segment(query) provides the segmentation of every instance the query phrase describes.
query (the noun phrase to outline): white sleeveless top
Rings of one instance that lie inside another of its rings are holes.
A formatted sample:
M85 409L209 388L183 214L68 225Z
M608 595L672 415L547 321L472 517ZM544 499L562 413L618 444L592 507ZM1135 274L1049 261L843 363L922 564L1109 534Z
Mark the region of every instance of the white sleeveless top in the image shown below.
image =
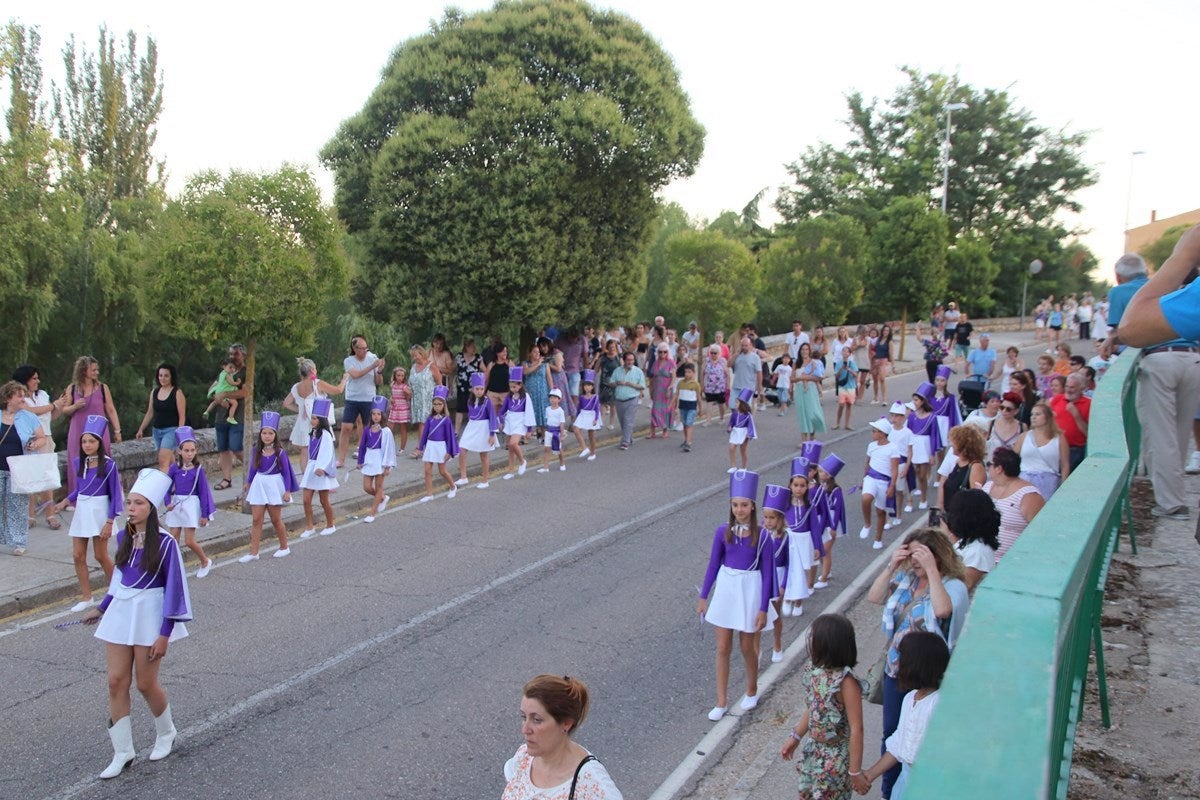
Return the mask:
M1059 438L1055 437L1041 447L1036 445L1032 432L1023 440L1021 452L1021 472L1036 473L1052 473L1059 476L1061 463Z

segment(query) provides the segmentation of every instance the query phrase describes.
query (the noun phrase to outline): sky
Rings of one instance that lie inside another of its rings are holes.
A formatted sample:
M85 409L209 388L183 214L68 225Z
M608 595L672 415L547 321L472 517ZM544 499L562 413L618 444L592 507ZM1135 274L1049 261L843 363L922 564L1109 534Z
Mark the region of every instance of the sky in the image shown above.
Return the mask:
M618 0L593 4L621 12L639 22L674 59L694 114L707 130L704 155L694 175L665 187L662 194L699 219L712 219L724 210L739 210L764 187L771 199L788 181L785 166L812 144L845 142L846 93L887 99L902 82L901 65L954 74L977 88L1007 89L1015 102L1048 128L1090 133L1083 158L1098 172L1099 183L1077 195L1085 209L1067 222L1086 231L1082 238L1098 257L1103 278L1121 253L1126 220L1131 227L1200 207L1200 162L1190 156L1200 113L1183 99L1196 74L1193 36L1200 27L1200 4L1190 0L1088 3L1071 0L1021 0L1000 4L949 2L818 4L779 0ZM448 3L413 0L385 3L344 0L334 6L216 0L202 5L126 0L7 0L4 15L40 29L46 81L61 80L61 48L71 34L93 51L101 24L122 37L127 30L156 39L165 92L156 153L167 162L170 192L181 189L189 175L207 169L273 170L285 162L311 167L330 201L333 181L316 156L344 120L362 108L395 46L426 31ZM468 12L491 8L492 1L460 0L455 5ZM764 222L778 218L764 203Z

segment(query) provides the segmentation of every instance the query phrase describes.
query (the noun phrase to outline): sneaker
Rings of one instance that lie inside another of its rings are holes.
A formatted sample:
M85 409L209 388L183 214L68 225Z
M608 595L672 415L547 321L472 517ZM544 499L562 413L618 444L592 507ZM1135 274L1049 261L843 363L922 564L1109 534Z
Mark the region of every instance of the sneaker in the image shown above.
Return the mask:
M88 599L79 602L72 606L71 611L72 613L76 613L84 611L93 606L96 605L96 600Z
M619 449L623 451L629 450L628 449L629 445L625 443L623 443L619 445ZM723 710L722 713L724 713Z
M448 491L447 496L446 494L447 499L453 499L457 494L457 488L453 488Z
M870 536L871 532L871 528L868 526L864 526L860 531L859 535L860 539L866 539Z
M727 470L727 474L734 474L736 471L736 467L731 467Z
M430 501L434 498L433 497L432 495L428 495L421 497L419 502L425 503Z
M819 580L814 583L814 589L819 589L828 587L829 583L824 580Z
M368 515L363 518L363 523L372 523L376 520L374 515Z
M560 472L565 471L567 469L565 465L560 465L559 470Z
M747 695L740 701L740 707L744 710L750 710L755 708L758 704L758 695L753 696Z
M195 577L198 579L206 577L210 572L213 565L211 558L209 561L198 569Z
M1179 520L1186 520L1190 518L1190 513L1188 508L1184 506L1179 506L1172 509L1165 509L1157 505L1153 507L1151 512L1153 516L1161 518L1167 518Z
M238 559L239 563L249 563L254 561L258 561L260 557L258 554L249 554L249 553L242 556Z
M310 528L303 531L300 535L300 539L307 539L315 535L316 533L315 529Z
M936 480L931 483L931 488L938 488L941 482Z
M772 663L780 663L783 659L783 651L773 650L771 655L771 659Z
M459 479L455 481L455 486L463 486L468 484L468 478L464 477L460 477Z
M917 497L922 495L922 491L918 488L919 489L914 489L911 493L913 497Z
M587 461L592 461L596 460L596 457L595 452L587 457Z
M790 616L795 617L799 617L803 615L803 608L802 604L793 604Z
M1185 473L1190 474L1200 474L1200 449L1192 453L1185 469Z
M883 542L881 541L876 541L872 543L872 548L877 550L883 548Z
M290 548L285 548L283 549L279 549L274 552L273 555L274 558L281 558L286 557L290 555Z
M523 476L527 469L527 461L522 461L517 470L517 476Z
M919 503L918 508L921 510L927 510L928 508L928 503L927 501L923 501Z
M726 707L713 707L708 714L708 719L715 722L720 720L726 714Z
M477 484L476 488L479 489L485 489L489 487L489 482L485 481L478 484Z
M685 443L682 447L683 451L686 452L692 452L692 445L689 443Z
M584 448L579 455L579 458L584 459L588 457L591 453L590 449Z
M382 500L377 513L381 514L385 511L390 500L391 499L389 495L385 495Z
M330 526L323 529L319 532L321 536L327 536L331 535L336 532L337 529L336 526Z
M537 469L537 473L541 474L545 474L550 472L549 468L543 467Z
M507 473L503 476L503 480L510 480L514 478L515 474L511 472L508 473Z
M904 512L907 513L912 513L913 511L913 507L911 503L909 503L904 506Z

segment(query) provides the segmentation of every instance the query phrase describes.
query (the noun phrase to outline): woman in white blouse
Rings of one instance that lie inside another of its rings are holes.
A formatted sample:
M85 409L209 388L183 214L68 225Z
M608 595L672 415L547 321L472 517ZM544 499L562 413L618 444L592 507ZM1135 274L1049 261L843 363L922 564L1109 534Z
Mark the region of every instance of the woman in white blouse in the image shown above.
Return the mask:
M972 594L985 576L993 569L1000 544L999 535L1001 517L991 497L980 489L962 489L953 496L941 521L942 528L948 533L966 569L964 580Z

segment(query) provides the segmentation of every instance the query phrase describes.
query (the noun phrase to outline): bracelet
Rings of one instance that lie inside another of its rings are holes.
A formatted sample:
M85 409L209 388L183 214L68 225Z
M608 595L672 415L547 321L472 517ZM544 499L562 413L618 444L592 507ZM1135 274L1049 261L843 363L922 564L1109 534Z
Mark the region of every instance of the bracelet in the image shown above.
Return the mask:
M848 773L851 777L855 777L862 776L864 772L860 771L856 772L852 771Z
M800 742L803 740L803 736L798 735L794 730L790 732L790 738L796 740L794 741Z

